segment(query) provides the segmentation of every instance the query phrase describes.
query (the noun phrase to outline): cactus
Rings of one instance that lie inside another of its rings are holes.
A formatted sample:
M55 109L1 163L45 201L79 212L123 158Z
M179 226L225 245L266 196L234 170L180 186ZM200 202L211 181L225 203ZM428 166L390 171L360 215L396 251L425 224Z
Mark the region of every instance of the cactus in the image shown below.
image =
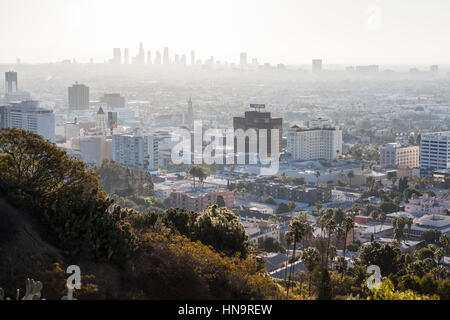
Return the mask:
M39 281L35 281L32 279L26 279L26 291L25 296L21 299L24 300L39 300L41 296L41 291L43 287L43 284Z
M43 284L39 281L35 281L32 279L26 279L26 289L25 296L21 299L24 300L39 300L41 297L41 291L43 287ZM10 300L10 298L5 298L4 294L4 290L0 287L0 300ZM16 300L20 300L20 291L21 290L17 289Z

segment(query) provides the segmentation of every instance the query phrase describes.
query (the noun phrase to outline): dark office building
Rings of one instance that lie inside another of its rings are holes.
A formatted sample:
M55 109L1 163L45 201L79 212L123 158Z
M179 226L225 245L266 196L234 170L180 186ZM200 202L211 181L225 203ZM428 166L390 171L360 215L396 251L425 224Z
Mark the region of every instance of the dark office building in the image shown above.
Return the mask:
M257 138L258 144L256 147L257 152L259 153L260 142L259 141L259 129L267 129L267 152L269 157L272 156L271 135L271 129L279 129L279 152L281 152L282 144L282 118L272 118L270 112L262 112L259 110L265 108L265 105L250 105L250 108L256 109L253 111L246 111L244 117L233 117L233 126L234 130L241 129L245 131L249 129L255 129L257 134ZM250 151L249 142L249 137L245 137L245 151L247 155ZM234 150L236 154L238 152L237 145L237 140L235 137L235 145ZM246 156L246 161L248 164L248 159Z
M86 85L76 83L71 87L68 88L68 95L69 109L74 110L84 110L89 108L89 87L85 86Z

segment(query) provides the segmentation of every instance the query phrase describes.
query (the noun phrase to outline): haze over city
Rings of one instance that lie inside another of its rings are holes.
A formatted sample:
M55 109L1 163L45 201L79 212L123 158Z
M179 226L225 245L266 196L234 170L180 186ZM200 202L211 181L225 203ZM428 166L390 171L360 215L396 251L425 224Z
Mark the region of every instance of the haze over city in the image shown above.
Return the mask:
M107 307L92 309L133 312L142 307L148 316L186 319L248 317L287 319L325 313L365 316L368 312L382 316L377 304L364 305L365 300L450 300L450 40L449 0L316 0L190 0L88 0L17 0L0 2L0 312L6 306L35 311L40 302L29 308L19 308L7 300L111 300ZM322 300L360 300L364 312L352 308L322 307ZM406 319L419 303L397 308ZM115 300L143 300L129 307ZM441 318L448 310L430 316ZM316 304L304 304L310 300L321 300Z
M224 2L205 0L131 1L91 0L17 0L2 3L0 14L0 63L11 63L20 57L24 63L41 63L74 58L81 62L88 62L91 57L96 62L103 62L109 58L112 46L137 50L137 43L143 42L146 48L153 51L168 46L174 51L187 54L194 49L203 60L213 55L219 61L236 62L239 52L244 51L259 58L261 62L292 64L307 64L311 59L322 58L330 64L408 64L449 63L450 49L447 32L450 28L448 17L450 3L445 0L400 0L396 1L378 0L344 1L322 0L318 1L304 0L232 0Z

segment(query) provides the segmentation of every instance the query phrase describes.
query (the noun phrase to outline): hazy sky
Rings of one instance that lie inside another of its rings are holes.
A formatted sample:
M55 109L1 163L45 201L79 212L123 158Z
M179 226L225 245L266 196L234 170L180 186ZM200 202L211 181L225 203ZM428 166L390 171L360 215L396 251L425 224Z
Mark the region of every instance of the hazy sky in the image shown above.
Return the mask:
M86 61L91 57L98 62L111 58L113 47L130 48L130 54L135 55L142 40L145 50L154 51L168 45L171 55L178 53L188 55L191 49L195 49L198 57L204 59L213 55L215 60L237 62L241 51L248 52L249 59L256 56L260 62L299 64L308 63L314 58L323 58L325 63L377 63L381 64L394 63L450 63L450 0L213 0L0 0L0 62L13 62L17 56L24 62L49 62L74 57L81 61Z

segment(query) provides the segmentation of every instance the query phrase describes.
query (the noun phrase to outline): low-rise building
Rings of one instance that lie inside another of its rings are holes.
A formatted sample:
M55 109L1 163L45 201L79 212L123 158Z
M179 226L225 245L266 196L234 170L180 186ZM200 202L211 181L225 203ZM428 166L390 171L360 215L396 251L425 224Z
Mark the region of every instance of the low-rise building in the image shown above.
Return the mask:
M215 203L218 195L223 196L225 203L226 207L230 208L234 207L234 194L232 191L220 189L212 188L187 188L185 189L173 189L170 195L171 205L173 207L184 208L188 210L199 212L205 209L209 206Z
M399 143L389 143L380 149L380 166L394 166L400 168L418 168L420 165L420 150L419 146L406 146Z
M410 213L416 215L435 215L433 214L442 215L446 215L450 208L450 200L440 198L431 196L429 194L425 194L417 198L410 198L406 204L405 202L405 212Z

